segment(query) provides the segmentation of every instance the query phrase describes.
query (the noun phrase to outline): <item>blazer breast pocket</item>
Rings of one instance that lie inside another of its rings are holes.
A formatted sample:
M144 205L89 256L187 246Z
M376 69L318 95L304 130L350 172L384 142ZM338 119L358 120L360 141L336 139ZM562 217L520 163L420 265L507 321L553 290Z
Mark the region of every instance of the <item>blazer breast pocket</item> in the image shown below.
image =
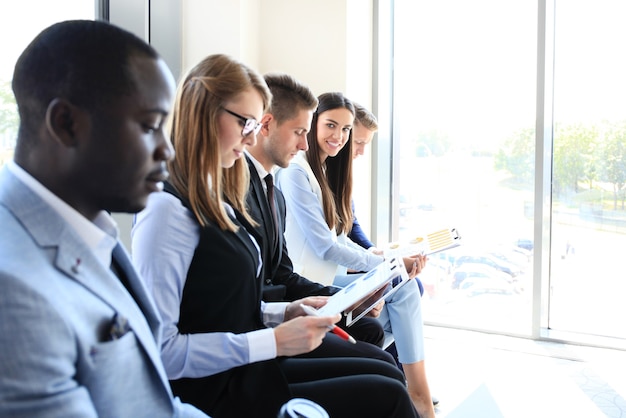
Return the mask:
M129 360L130 357L136 357L141 349L138 344L137 339L129 323L128 318L116 312L110 320L103 326L101 338L101 342L93 344L90 348L90 365L97 371L106 370L107 367L117 367Z
M90 368L81 370L81 374L78 378L89 390L92 400L101 418L140 417L144 416L157 417L159 413L171 409L171 404L165 384L159 377L158 373L148 355L141 345L135 333L131 330L117 339L95 344L91 348Z
M136 355L139 350L137 338L132 330L130 330L119 337L111 340L95 344L91 347L90 354L92 363L94 367L99 368L105 366L109 363L118 363L130 355Z

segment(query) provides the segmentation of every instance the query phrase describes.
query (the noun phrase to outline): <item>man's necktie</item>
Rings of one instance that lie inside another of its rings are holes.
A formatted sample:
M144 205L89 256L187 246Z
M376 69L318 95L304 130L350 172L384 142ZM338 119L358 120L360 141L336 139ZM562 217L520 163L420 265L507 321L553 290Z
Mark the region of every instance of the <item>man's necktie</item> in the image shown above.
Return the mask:
M127 333L129 332L131 328L127 318L116 311L113 317L108 330L109 334L106 337L110 340L116 340L123 337ZM127 276L119 261L117 259L117 252L122 251L118 243L113 250L110 269L119 279L138 305L139 308L142 309L138 302L134 292L131 287Z
M114 248L111 261L110 270L118 277L120 281L138 305L141 309L141 307L135 293L130 285L128 277L125 272L117 258L117 253L122 250L119 244Z
M271 174L268 174L264 179L266 183L267 189L267 197L272 216L274 235L274 248L277 244L279 239L279 233L277 213L274 195L274 189L273 178Z

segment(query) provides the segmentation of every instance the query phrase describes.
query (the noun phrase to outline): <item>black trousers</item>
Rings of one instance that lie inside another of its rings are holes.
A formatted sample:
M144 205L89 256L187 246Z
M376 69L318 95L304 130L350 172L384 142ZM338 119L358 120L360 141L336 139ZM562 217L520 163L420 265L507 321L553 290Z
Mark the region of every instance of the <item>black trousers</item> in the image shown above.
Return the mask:
M293 396L309 399L319 404L334 418L350 417L375 418L405 418L418 417L406 389L402 373L395 367L388 363L377 360L361 358L325 358L315 359L281 358L280 364Z
M321 345L311 352L297 356L299 358L316 358L339 357L360 357L381 360L395 366L396 362L392 355L381 348L384 340L384 333L379 323L376 319L364 317L350 327L345 327L345 318L338 324L358 341L355 345L342 339L336 335L330 332L325 336Z
M219 374L202 378L185 378L170 382L175 395L180 397L183 402L191 403L215 418L276 418L280 407L288 400L295 397L309 399L321 405L332 418L393 418L418 417L405 386L403 374L394 366L384 361L355 357L331 358L294 358L282 357L277 359L254 363L234 368Z

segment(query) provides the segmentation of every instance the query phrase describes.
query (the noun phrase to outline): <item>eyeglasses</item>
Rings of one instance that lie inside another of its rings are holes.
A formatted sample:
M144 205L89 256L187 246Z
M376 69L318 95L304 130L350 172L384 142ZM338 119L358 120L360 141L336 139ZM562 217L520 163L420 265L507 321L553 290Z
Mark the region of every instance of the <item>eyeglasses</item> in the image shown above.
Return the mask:
M239 119L243 125L241 135L244 137L248 136L250 133L254 132L254 135L257 135L263 125L254 118L247 118L243 116L229 110L225 108L221 108L226 112Z

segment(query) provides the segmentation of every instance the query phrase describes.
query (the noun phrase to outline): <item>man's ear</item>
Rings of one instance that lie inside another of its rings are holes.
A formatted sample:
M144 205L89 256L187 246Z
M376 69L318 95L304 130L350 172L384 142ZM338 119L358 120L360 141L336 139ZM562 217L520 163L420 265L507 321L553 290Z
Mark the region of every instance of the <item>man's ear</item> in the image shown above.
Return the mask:
M269 135L269 125L271 121L275 120L272 114L268 113L267 113L262 116L260 123L262 124L262 126L261 131L260 131L263 136L266 137Z
M65 99L55 98L49 104L45 114L46 129L49 135L57 141L67 147L75 147L78 142L77 132L79 131L84 113L74 105Z

